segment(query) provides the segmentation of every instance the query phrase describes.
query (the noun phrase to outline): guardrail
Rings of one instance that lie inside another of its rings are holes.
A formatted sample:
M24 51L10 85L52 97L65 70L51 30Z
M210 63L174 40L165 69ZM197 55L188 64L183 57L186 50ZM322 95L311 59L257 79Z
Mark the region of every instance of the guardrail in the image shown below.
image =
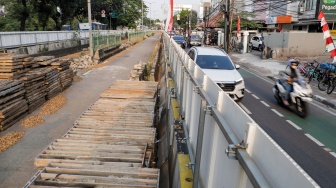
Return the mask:
M169 104L168 125L171 125L170 144L173 149L169 156L173 156L170 173L172 177L172 183L173 187L297 187L319 187L316 183L282 149L252 119L193 62L182 48L164 32L163 37L164 45L163 62L167 62L166 76L167 84L165 88L167 92L166 99Z

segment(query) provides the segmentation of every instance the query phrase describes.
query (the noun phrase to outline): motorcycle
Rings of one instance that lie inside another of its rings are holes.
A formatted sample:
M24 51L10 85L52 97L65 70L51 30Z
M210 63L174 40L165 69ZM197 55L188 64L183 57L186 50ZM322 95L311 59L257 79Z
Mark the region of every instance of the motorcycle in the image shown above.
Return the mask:
M293 84L293 90L289 95L288 103L289 103L288 107L296 113L299 117L303 118L307 116L308 110L308 102L312 101L312 90L309 84L308 84L303 80L299 80L301 81L295 82ZM277 78L275 78L275 84L272 90L275 98L277 100L278 104L285 106L282 99L286 93L286 90L282 84L283 79Z

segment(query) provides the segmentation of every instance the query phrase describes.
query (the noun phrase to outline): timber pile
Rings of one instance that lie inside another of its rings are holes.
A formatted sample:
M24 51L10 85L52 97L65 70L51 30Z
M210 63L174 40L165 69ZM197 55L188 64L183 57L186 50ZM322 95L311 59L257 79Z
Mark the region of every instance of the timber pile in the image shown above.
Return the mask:
M47 88L45 84L45 75L46 75L45 71L39 69L35 69L35 70L27 72L24 76L20 78L24 83L25 93L25 99L27 100L29 109L28 108L30 114L32 112L46 102L46 98Z
M61 93L62 90L60 82L59 75L57 70L53 68L49 68L45 67L46 68L41 68L38 70L45 74L45 78L46 92L46 100L48 100L52 98L58 94Z
M48 185L53 186L84 187L159 187L159 169L150 169L154 155L156 130L153 126L153 113L156 103L156 96L157 82L143 82L119 81L102 93L99 99L77 120L75 124L61 139L57 139L40 154L35 160L35 166L41 170L30 183L29 187Z
M58 61L58 58L55 58L55 56L37 56L39 57L35 57L33 60L33 62L34 62L39 65L42 66L47 66L56 61Z
M0 53L0 79L16 79L20 78L22 74L28 71L30 69L26 69L23 64L24 58L28 57L26 56L28 55L14 54L4 53Z
M0 80L0 131L2 131L6 129L17 122L18 121L24 116L26 115L28 108L27 102L24 98L24 92L25 94L24 85L22 81L15 80L17 81L11 80Z
M65 90L72 85L72 83L74 76L74 72L70 69L69 69L59 72L60 81L62 89L63 90Z
M67 59L63 59L56 61L52 63L51 62L51 67L57 69L59 71L63 71L69 69L70 69L71 61Z

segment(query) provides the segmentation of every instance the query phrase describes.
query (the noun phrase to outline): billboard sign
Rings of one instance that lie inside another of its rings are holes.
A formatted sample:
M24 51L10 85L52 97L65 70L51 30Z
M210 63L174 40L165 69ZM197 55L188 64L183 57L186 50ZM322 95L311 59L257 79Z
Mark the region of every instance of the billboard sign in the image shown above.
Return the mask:
M320 11L323 11L325 16L325 19L328 20L336 20L336 0L320 0Z

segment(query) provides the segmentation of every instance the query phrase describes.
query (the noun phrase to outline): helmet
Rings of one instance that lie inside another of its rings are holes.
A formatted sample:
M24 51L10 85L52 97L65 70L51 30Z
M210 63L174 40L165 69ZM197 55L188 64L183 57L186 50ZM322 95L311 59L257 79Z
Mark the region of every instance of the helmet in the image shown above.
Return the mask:
M292 63L296 63L298 66L299 62L299 61L295 59L291 59L288 61L288 65L291 66Z

